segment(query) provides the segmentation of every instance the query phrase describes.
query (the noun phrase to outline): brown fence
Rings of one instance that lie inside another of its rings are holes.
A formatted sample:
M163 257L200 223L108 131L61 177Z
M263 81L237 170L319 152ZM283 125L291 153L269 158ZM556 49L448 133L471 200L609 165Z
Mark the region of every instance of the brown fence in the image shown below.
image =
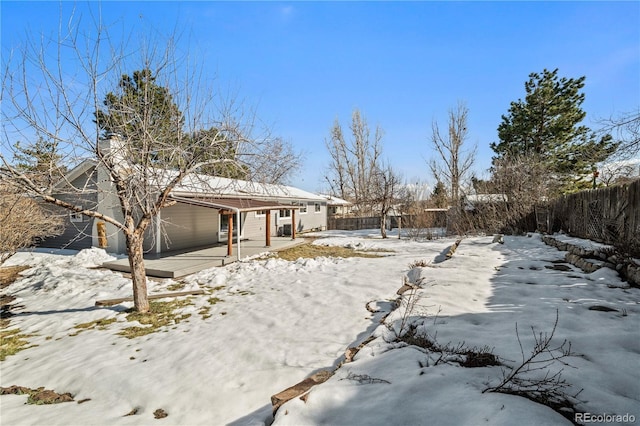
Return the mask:
M552 231L557 232L561 230L573 236L584 238L616 246L635 256L640 254L640 179L628 184L620 185L577 193L563 196L551 202L549 208L549 219Z
M371 229L375 229L380 227L380 217L348 217L344 218L328 218L327 223L327 230L352 230Z

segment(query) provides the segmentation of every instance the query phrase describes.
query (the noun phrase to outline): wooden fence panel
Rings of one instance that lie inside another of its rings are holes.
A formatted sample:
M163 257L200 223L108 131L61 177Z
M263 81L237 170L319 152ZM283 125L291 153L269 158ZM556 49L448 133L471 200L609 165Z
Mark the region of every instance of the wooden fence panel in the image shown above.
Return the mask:
M549 208L550 220L553 232L564 231L571 235L617 246L634 255L640 255L640 179L630 183L616 186L585 191L559 197L558 199L551 201Z
M349 217L347 218L328 218L327 225L327 230L353 230L372 229L376 229L380 227L380 217Z

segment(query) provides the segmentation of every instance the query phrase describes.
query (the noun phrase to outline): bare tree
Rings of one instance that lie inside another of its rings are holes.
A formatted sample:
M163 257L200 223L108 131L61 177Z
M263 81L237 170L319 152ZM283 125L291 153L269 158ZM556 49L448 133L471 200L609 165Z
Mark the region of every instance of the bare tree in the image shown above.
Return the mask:
M607 119L599 120L602 127L599 131L603 134L612 134L615 140L620 143L613 158L619 160L632 158L640 153L640 109L632 112L623 113L615 117L611 117Z
M376 127L375 135L371 138L370 130L366 120L361 114L359 110L355 109L352 114L352 122L350 126L352 137L350 141L346 141L340 122L336 119L332 128L330 139L325 141L329 153L331 157L331 162L325 178L333 195L352 202L360 214L372 214L372 190L375 186L374 181L380 169L383 131L380 127Z
M468 114L468 108L460 101L455 109L448 110L448 131L446 136L442 135L437 122L433 120L431 143L437 154L436 158L432 159L429 164L431 170L436 180L441 181L448 185L453 207L459 206L460 196L460 188L463 180L475 162L477 146L465 151L468 134L467 124Z
M485 204L481 209L483 224L482 228L489 232L512 232L521 228L521 221L551 198L556 186L554 179L549 173L547 164L541 157L534 154L527 155L509 155L493 161L491 185L499 198Z
M60 19L59 33L52 37L37 38L27 34L24 48L9 56L3 55L2 107L2 147L0 161L4 177L25 194L64 209L97 219L105 223L110 233L124 236L131 271L135 309L141 312L149 311L143 252L143 243L145 232L161 210L173 204L169 197L173 189L189 180L194 182L201 167L216 163L242 164L242 153L255 152L249 147L268 144L267 140L255 135L254 116L234 100L217 99L206 77L193 66L189 56L176 48L175 38L149 40L136 34L122 38L119 46L97 17L86 34L73 17L67 21ZM71 181L43 186L14 164L10 156L16 140L36 140L40 137L55 142L66 163L73 166L87 160L94 165L85 185L79 186ZM158 126L153 113L151 86L144 86L140 101L135 106L126 102L127 96L115 96L110 111L120 112L110 116L110 127L120 135L102 140L96 114L102 107L105 95L115 88L124 90L120 84L122 77L133 70L148 70L157 87L164 88L183 113L166 126ZM239 146L238 155L231 158L211 158L207 148L218 153L218 144ZM74 201L88 193L98 194L96 203L80 206ZM197 142L198 149L191 149L194 135L203 135ZM215 128L215 132L197 132ZM161 166L171 164L170 169Z
M17 192L17 188L12 188L6 184L0 183L0 266L20 249L31 246L35 239L58 235L62 232L62 222L60 218L48 213L34 200Z
M252 152L249 161L249 176L252 180L265 183L276 184L285 184L289 182L301 167L303 160L303 154L295 150L290 142L284 140L280 137L273 139L272 143L264 146L261 152Z
M388 163L384 168L379 168L373 172L372 187L370 188L372 196L371 201L376 205L379 210L380 220L380 229L382 238L387 238L386 226L387 216L394 206L394 203L398 203L401 198L400 189L401 178Z

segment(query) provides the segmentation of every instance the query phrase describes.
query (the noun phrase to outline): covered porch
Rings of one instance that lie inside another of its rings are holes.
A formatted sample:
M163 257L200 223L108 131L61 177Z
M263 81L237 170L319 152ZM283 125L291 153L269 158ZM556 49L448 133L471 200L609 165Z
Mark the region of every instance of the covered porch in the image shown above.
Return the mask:
M228 246L223 243L218 245L191 250L145 255L145 263L146 275L163 278L175 278L191 274L209 268L222 266L238 261L238 255L228 255ZM290 237L270 237L270 247L265 247L265 242L258 240L241 240L242 250L242 258L253 256L263 253L281 250L305 243L304 239L295 240ZM106 262L102 266L115 271L130 272L128 259L124 258L116 261Z

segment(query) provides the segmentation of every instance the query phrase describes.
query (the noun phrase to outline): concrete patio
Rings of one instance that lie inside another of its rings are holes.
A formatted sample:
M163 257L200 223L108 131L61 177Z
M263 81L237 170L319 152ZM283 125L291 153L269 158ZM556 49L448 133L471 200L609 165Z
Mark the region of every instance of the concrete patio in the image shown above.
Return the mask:
M189 251L182 251L157 255L153 254L145 255L145 267L147 276L166 278L176 278L191 274L209 268L223 266L238 261L237 252L237 243L233 242L233 256L227 256L227 244L222 244ZM270 247L265 247L264 240L241 240L241 259L263 253L276 251L292 247L306 242L304 238L291 239L291 237L272 237ZM116 261L106 262L102 266L109 269L122 272L130 272L128 259L124 258Z

